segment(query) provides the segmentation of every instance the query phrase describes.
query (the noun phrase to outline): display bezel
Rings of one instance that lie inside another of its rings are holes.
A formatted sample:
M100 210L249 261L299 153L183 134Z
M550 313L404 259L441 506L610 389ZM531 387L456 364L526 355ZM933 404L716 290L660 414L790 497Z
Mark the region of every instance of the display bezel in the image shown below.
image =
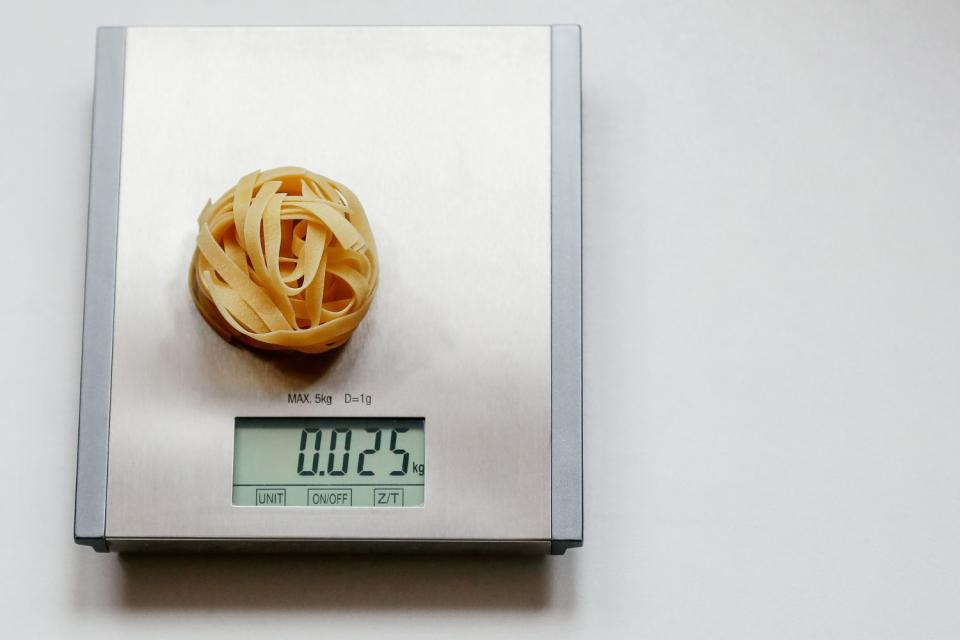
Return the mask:
M242 416L234 419L234 448L232 482L232 506L240 508L423 508L426 478L426 440L425 417ZM336 492L349 496L349 500L336 502L318 501L311 504L311 496L323 491ZM351 441L357 439L360 432L376 433L371 448L351 450ZM288 446L292 469L280 468L280 456L286 456ZM401 466L385 475L375 470L390 465L391 459ZM290 431L278 438L268 434L272 431ZM255 448L258 444L261 457L257 460ZM307 434L315 436L312 441L306 441Z

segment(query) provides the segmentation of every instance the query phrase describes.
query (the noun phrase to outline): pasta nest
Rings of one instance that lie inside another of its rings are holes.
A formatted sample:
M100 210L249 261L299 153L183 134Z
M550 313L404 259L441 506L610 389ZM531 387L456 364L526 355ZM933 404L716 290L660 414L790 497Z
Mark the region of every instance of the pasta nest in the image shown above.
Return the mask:
M197 243L191 266L190 290L197 307L207 322L225 338L259 349L320 353L339 347L349 339L367 313L377 287L378 261L374 239L363 208L356 195L340 183L295 166L248 174L215 202L208 202L199 217Z

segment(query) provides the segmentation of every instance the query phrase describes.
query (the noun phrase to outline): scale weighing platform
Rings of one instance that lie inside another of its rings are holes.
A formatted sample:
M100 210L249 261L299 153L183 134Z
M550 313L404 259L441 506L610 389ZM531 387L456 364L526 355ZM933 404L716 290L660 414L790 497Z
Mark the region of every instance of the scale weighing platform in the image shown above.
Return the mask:
M100 551L501 551L557 554L582 544L580 34L577 26L503 27L331 27L103 28L98 31L84 313L75 539Z

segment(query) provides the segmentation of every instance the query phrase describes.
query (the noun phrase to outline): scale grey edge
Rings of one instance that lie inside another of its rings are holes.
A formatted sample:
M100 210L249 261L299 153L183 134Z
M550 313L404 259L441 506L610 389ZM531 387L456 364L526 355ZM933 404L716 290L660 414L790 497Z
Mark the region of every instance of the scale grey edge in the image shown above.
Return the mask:
M551 27L551 215L552 385L552 424L551 439L552 455L551 554L560 555L570 548L582 546L583 536L582 382L581 235L581 44L580 25L556 25Z
M505 554L542 555L551 549L546 540L426 539L415 540L403 539L347 539L327 540L323 539L229 538L168 538L162 539L140 538L110 538L110 549L119 553L133 552L214 553L299 553L340 554L381 554L385 553L443 555L475 554L490 555Z
M76 543L93 547L96 551L107 551L105 535L107 478L116 264L126 32L126 27L100 27L97 32L95 81L89 190L79 419L74 537Z

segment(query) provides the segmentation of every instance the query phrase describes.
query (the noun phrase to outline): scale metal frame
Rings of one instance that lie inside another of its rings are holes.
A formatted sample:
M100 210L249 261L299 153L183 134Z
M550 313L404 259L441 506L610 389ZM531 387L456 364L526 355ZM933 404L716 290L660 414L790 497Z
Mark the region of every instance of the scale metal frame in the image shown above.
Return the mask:
M483 417L464 413L459 423L451 419L471 403L455 396L439 402L387 400L386 406L336 407L321 415L332 417L384 417L417 416L426 418L427 469L425 506L397 509L356 508L232 507L228 496L233 424L222 424L232 411L188 394L180 408L170 401L153 406L143 399L142 420L131 420L129 406L121 419L116 403L137 404L136 377L156 374L142 369L127 340L122 353L116 343L118 294L118 246L125 234L120 226L125 113L125 77L131 34L153 30L106 26L98 30L88 223L74 541L101 551L114 551L477 552L561 553L583 541L581 246L581 121L579 25L536 27L549 45L549 222L544 224L549 264L549 305L544 314L549 330L543 362L517 365L517 392L532 388L545 397L542 409L535 401L506 396L487 410L493 437L515 432L523 442L542 444L542 452L508 453L505 468L486 488L475 480L494 462L494 453L484 448L471 458L453 452L453 439L478 443ZM168 427L183 441L176 447L156 435L158 415L182 417L197 414L197 425ZM206 477L192 477L180 464L193 455L213 459ZM320 415L321 410L283 407L271 413L280 416ZM250 357L205 328L205 339ZM417 27L426 30L514 29L518 27ZM134 433L149 444L150 456L132 444ZM271 27L216 28L263 33ZM361 30L410 29L389 27L330 28ZM377 211L368 211L376 235L378 227ZM464 380L485 382L480 370ZM127 361L121 377L114 368ZM366 338L357 335L344 349ZM217 421L203 416L219 410Z

